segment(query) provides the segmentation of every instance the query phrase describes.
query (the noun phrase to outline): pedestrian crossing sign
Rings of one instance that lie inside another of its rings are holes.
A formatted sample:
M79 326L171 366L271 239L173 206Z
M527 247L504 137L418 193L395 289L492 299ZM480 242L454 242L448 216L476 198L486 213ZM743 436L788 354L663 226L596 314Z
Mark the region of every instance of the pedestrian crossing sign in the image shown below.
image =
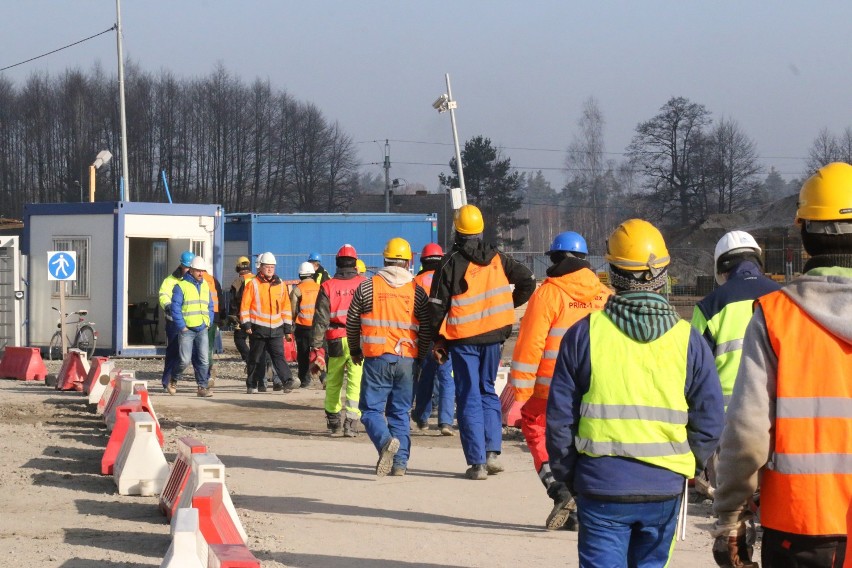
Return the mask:
M53 281L76 281L77 277L77 272L76 251L48 251L48 280Z

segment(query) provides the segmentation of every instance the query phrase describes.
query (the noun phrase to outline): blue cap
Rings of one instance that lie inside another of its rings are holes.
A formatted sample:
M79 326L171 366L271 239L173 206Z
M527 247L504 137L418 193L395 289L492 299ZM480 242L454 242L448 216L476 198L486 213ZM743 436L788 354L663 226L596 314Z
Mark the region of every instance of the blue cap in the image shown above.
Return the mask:
M320 253L315 252L311 252L308 257L308 261L313 262L321 262L321 257Z
M568 252L588 254L588 249L585 239L578 233L572 231L568 231L559 234L555 237L547 254L555 252Z
M180 257L180 264L185 267L189 268L192 261L196 256L193 252L189 251L184 251Z

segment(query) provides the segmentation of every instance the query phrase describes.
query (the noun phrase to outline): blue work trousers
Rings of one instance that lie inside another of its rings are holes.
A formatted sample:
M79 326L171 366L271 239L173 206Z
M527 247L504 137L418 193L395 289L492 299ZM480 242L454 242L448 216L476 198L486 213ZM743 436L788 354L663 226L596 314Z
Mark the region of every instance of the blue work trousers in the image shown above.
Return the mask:
M433 393L437 377L438 406L438 423L452 425L454 420L455 406L455 389L452 365L449 360L439 366L432 356L428 356L425 361L416 387L415 402L413 413L414 419L419 422L427 422L430 417L433 405Z
M165 329L167 341L164 363L164 368L162 376L162 384L165 389L172 379L174 368L178 362L180 357L179 352L179 331L173 321L167 319Z
M412 402L413 383L412 370L414 360L410 358L391 356L367 357L363 363L364 367L361 382L359 406L361 413L361 421L368 435L379 453L391 436L396 438L400 441L399 449L393 460L393 465L406 468L410 452L410 423L409 412Z
M497 343L476 345L454 345L449 348L455 382L458 428L463 449L468 465L486 464L486 452L500 452L502 444L502 424L500 400L495 391L495 381L500 360L501 346Z
M681 500L680 496L660 502L629 503L597 500L577 495L576 499L579 523L578 546L580 568L660 568L666 566L673 550L677 519Z
M188 329L179 333L179 360L174 369L174 380L179 379L181 374L191 363L193 367L197 385L201 388L207 388L208 382L209 348L209 340L206 326L199 330Z

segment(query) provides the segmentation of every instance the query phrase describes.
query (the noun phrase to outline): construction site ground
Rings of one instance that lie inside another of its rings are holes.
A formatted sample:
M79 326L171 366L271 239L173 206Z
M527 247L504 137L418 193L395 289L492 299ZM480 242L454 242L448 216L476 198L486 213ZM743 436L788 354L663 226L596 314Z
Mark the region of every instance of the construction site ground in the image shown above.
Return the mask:
M544 530L544 521L552 504L533 470L532 459L518 430L506 430L502 460L507 470L480 483L462 477L466 467L458 437L441 437L436 430L414 432L407 476L375 478L376 451L364 433L355 438L331 438L325 427L322 388L246 395L243 364L227 340L225 353L217 356L217 379L212 399L197 398L192 380L182 381L175 397L160 392L161 359L116 359L118 367L137 370L137 377L146 379L165 438L165 455L172 464L178 437L191 436L204 441L226 466L227 486L249 538L247 545L265 567L389 568L402 566L437 568L543 565L578 566L575 532ZM158 567L170 544L169 526L157 507L157 498L119 495L112 477L99 475L100 461L109 436L101 418L89 411L82 393L57 391L41 382L2 380L0 384L0 456L0 566L33 567ZM714 566L708 529L712 523L710 505L691 494L686 541L677 543L671 567ZM60 364L49 362L49 372L56 373Z

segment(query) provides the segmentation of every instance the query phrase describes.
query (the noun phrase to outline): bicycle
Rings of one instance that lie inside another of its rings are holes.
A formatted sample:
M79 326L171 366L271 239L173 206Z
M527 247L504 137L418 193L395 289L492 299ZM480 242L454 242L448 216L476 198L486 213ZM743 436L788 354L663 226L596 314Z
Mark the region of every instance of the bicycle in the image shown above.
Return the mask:
M94 322L87 321L84 316L88 315L88 310L78 310L70 314L66 313L64 317L77 316L76 320L66 321L66 325L75 325L75 330L72 342L66 335L68 348L74 348L79 349L85 352L88 358L92 358L97 342L98 334L94 327ZM49 360L61 360L63 356L62 350L61 317L57 324L58 329L53 335L50 341L48 353ZM58 308L52 307L53 310L60 312Z

